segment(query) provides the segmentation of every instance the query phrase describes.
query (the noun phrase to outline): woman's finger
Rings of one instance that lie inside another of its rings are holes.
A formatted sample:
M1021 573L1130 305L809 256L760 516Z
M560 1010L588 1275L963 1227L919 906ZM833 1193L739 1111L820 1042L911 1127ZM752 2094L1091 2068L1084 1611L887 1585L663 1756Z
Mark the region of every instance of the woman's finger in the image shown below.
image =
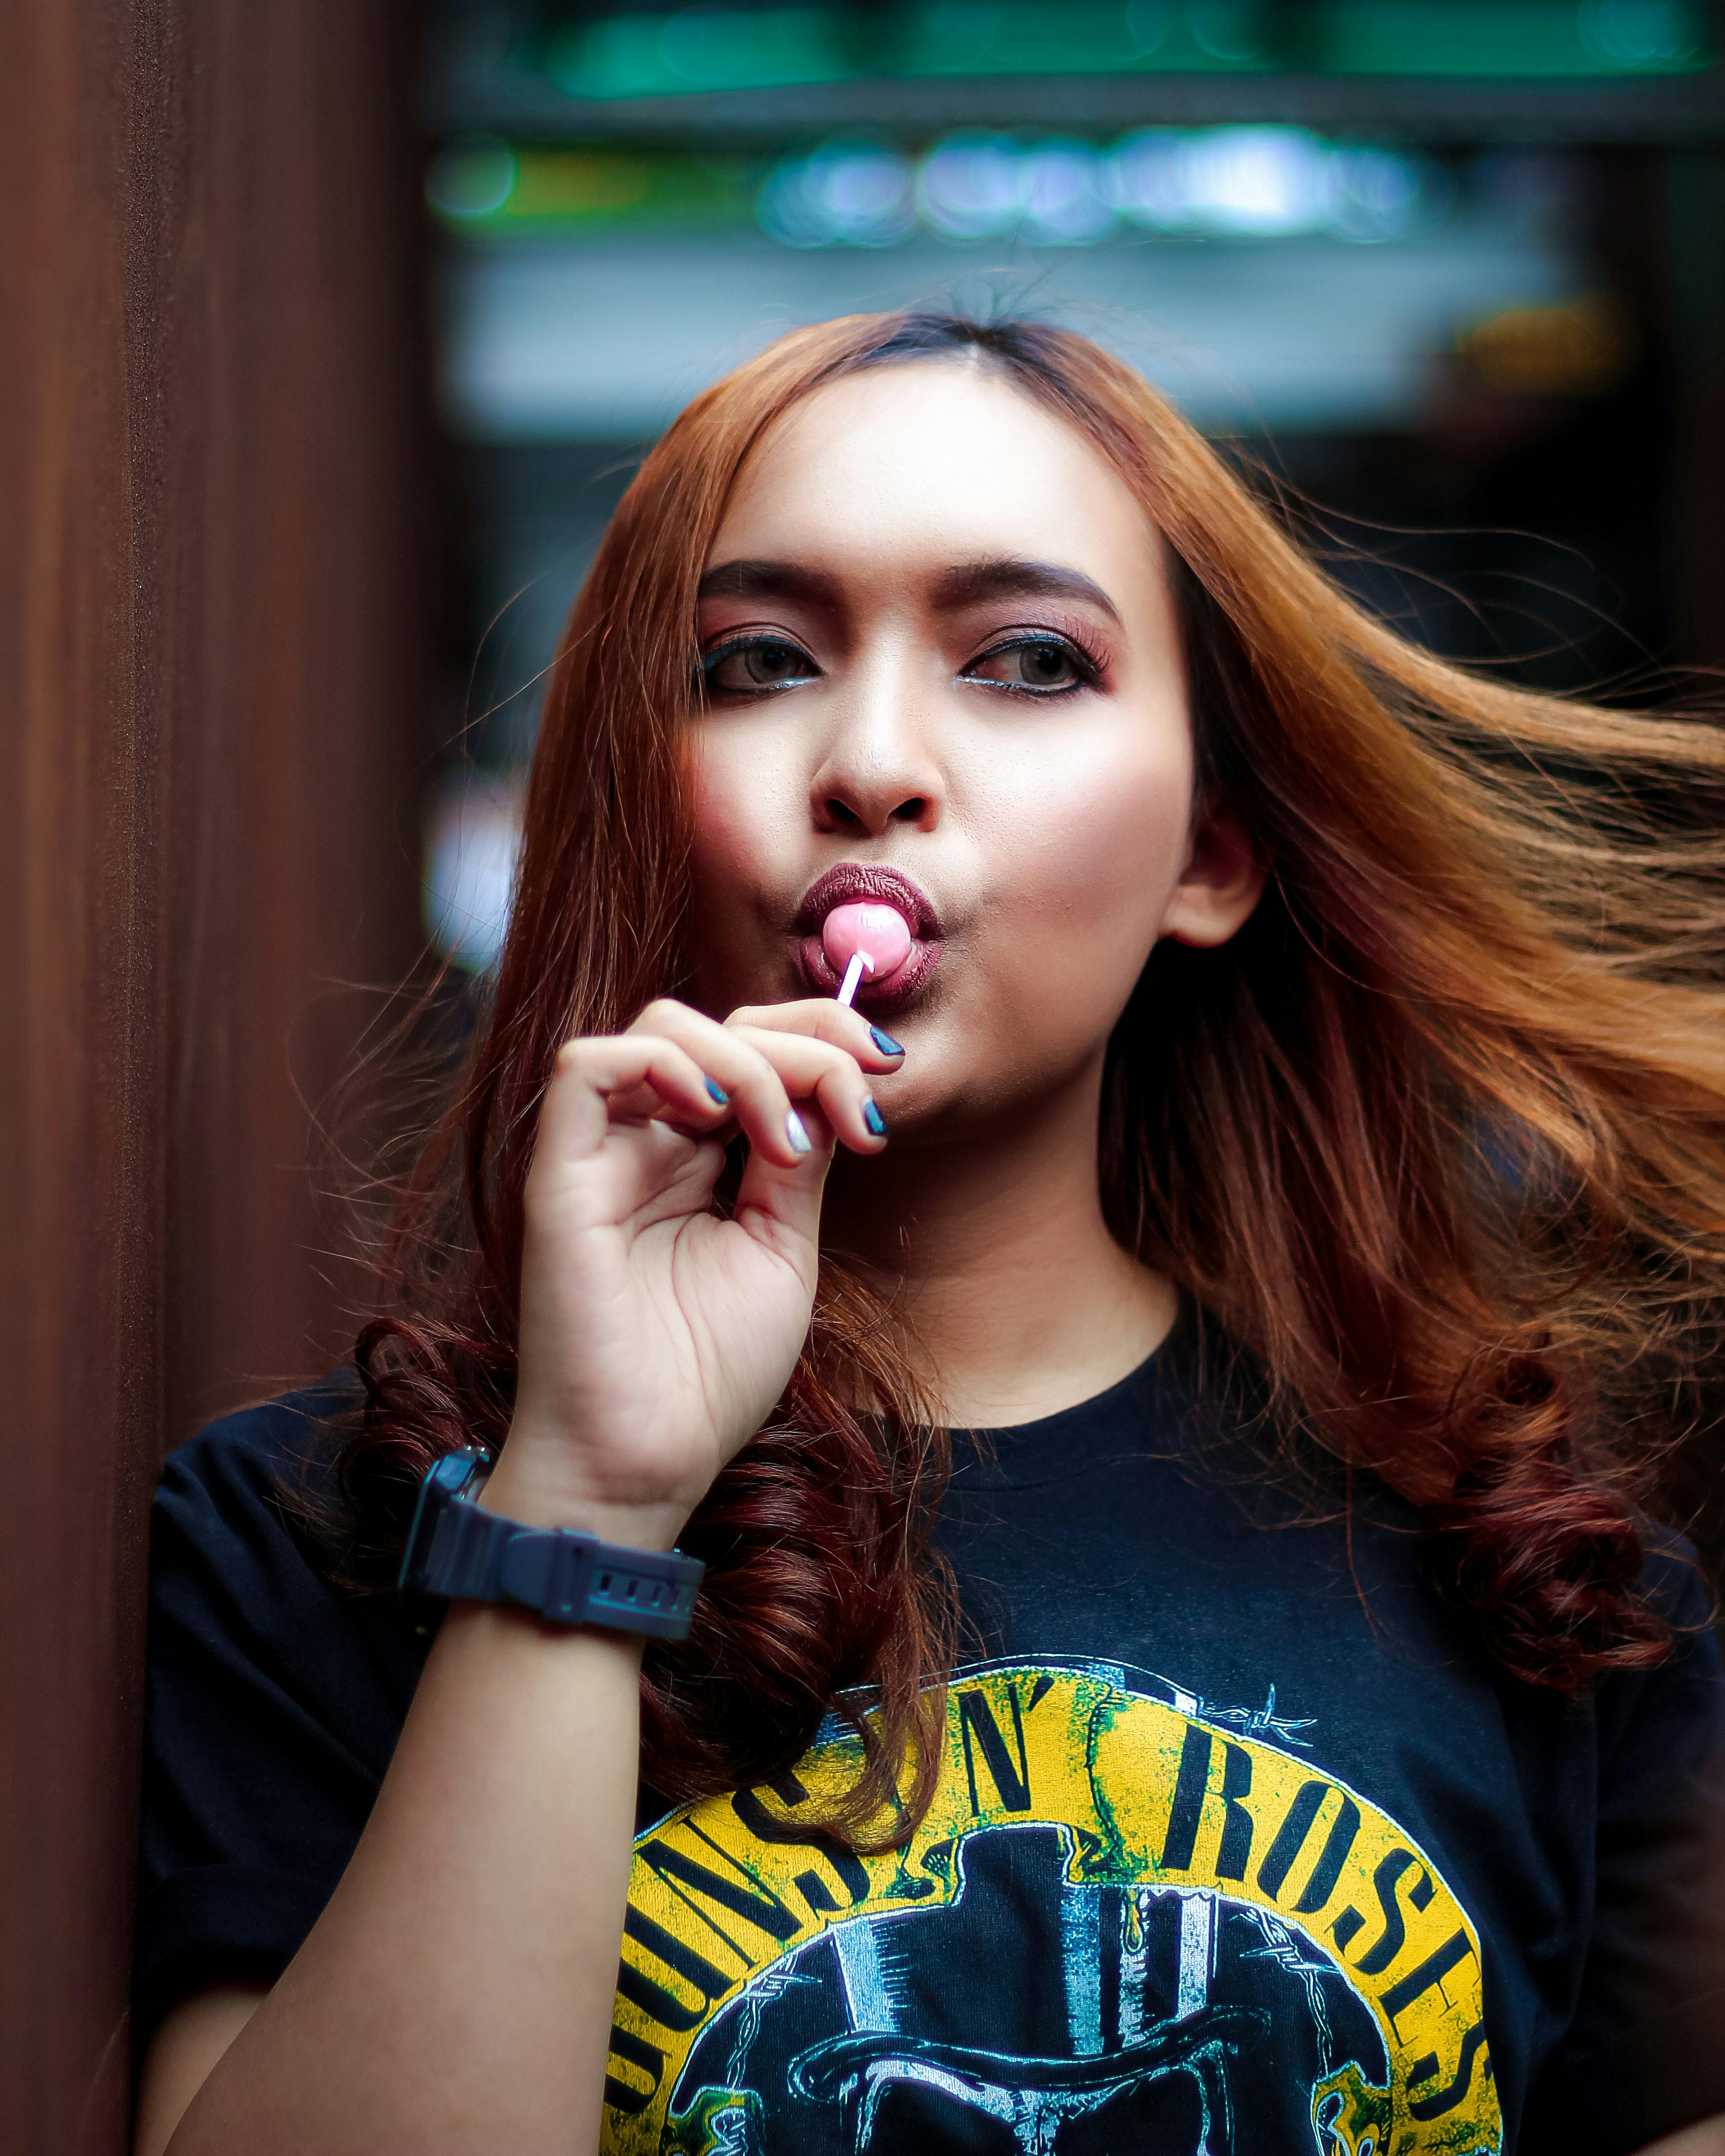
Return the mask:
M873 1075L861 1070L849 1050L803 1034L748 1028L727 1022L726 1031L755 1048L776 1070L794 1102L812 1099L818 1103L839 1141L855 1152L878 1152L886 1141L887 1122L875 1096Z
M707 1210L726 1160L723 1145L716 1139L681 1132L663 1122L652 1121L614 1133L607 1151L608 1186L614 1218L638 1233L662 1219L676 1219Z
M848 1051L863 1070L887 1075L901 1068L906 1051L887 1030L870 1023L862 1014L830 998L800 999L785 1004L738 1007L725 1022L729 1027L800 1034L824 1040Z
M878 1151L886 1137L885 1118L873 1101L870 1086L848 1049L803 1035L725 1026L685 1005L666 1001L650 1005L636 1024L675 1040L728 1096L737 1127L756 1148L782 1166L793 1168L814 1144L801 1111L806 1103L818 1103L838 1137L858 1152Z
M820 1110L810 1105L804 1112L812 1151L792 1166L784 1166L758 1147L750 1148L732 1214L737 1226L795 1267L811 1265L819 1241L820 1212L825 1178L834 1152L834 1133Z
M614 1121L640 1121L663 1111L692 1129L709 1133L729 1116L729 1103L710 1086L700 1065L680 1044L661 1036L644 1033L572 1040L560 1051L540 1116L532 1176L542 1181L562 1166L588 1160L598 1153Z

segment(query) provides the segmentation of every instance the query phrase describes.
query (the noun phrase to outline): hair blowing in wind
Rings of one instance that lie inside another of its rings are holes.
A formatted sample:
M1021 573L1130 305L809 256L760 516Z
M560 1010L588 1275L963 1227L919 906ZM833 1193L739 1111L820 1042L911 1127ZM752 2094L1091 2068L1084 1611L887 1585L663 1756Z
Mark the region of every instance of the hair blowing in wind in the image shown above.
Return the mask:
M1174 1280L1244 1346L1264 1378L1267 1430L1382 1477L1421 1509L1434 1573L1513 1677L1566 1691L1666 1651L1663 1623L1640 1601L1640 1513L1725 1288L1725 992L1720 988L1725 734L1707 721L1615 712L1503 685L1412 646L1342 594L1161 395L1084 337L1040 325L891 314L797 331L696 400L658 443L620 505L573 611L552 680L531 776L515 911L476 1048L402 1199L377 1317L359 1339L367 1406L343 1454L344 1486L373 1543L387 1542L399 1491L445 1450L506 1433L513 1391L525 1185L539 1105L566 1038L617 1030L679 981L689 873L678 736L691 710L696 584L730 487L752 444L798 398L862 367L927 358L990 370L1061 418L1112 463L1168 544L1183 619L1201 786L1227 798L1270 864L1266 896L1243 932L1217 950L1158 946L1111 1041L1099 1149L1104 1205L1117 1238ZM772 1424L722 1472L682 1540L710 1568L691 1640L648 1658L643 1774L678 1799L760 1779L796 1758L838 1694L856 1687L866 1764L834 1825L901 1840L926 1801L939 1753L927 1741L956 1638L949 1581L928 1540L948 1453L875 1286L827 1261L806 1349ZM880 1808L908 1759L907 1806L883 1830Z

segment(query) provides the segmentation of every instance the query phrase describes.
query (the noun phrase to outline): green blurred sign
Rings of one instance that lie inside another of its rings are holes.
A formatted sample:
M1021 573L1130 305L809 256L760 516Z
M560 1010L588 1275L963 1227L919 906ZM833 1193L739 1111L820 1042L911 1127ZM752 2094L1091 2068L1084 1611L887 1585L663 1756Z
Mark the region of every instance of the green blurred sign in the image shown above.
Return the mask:
M947 4L879 8L691 7L674 12L603 17L552 30L543 45L542 71L568 97L608 101L813 85L855 80L1175 73L1216 74L1304 72L1346 76L1459 77L1593 81L1698 73L1714 59L1707 11L1698 0L1312 0L1299 7L1254 0L950 0Z

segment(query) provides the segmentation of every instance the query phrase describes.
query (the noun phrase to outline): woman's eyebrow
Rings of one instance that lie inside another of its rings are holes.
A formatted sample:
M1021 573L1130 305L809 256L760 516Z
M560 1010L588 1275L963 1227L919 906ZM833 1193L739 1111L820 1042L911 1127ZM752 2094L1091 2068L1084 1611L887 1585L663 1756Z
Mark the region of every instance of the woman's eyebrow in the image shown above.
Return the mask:
M1062 597L1087 600L1119 624L1120 613L1104 590L1095 581L1078 570L1058 565L1015 557L998 557L958 564L942 572L936 584L936 603L946 607L957 607L1004 597Z
M838 603L839 588L835 580L824 572L788 562L742 558L716 564L704 573L697 588L697 599L720 597L747 598L785 598L829 606Z

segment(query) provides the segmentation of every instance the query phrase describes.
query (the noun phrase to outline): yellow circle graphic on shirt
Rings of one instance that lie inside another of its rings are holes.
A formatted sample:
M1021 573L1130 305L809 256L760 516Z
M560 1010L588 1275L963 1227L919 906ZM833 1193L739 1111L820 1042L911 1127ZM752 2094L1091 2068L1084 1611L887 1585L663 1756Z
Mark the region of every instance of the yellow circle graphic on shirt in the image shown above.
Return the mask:
M1170 2076L1189 2076L1205 2120L1226 2113L1242 2055L1277 2041L1266 2014L1213 1997L1219 1922L1230 1916L1256 1928L1254 1957L1363 2010L1378 2033L1371 2059L1343 2058L1289 2092L1310 2124L1312 2156L1497 2156L1502 2126L1484 2023L1479 1939L1464 1908L1422 1849L1388 1815L1317 1764L1203 1714L1178 1688L1128 1689L1122 1672L1086 1665L1013 1663L957 1673L947 1692L942 1770L934 1804L904 1850L861 1858L819 1830L823 1798L854 1778L858 1751L849 1733L817 1743L791 1776L675 1813L636 1840L607 2085L604 2147L617 2156L749 2156L769 2145L768 2099L741 2073L685 2076L695 2047L738 1999L757 2026L810 1943L830 1935L849 1984L847 2025L794 2059L771 2102L825 2108L829 2146L866 2150L884 2101L914 2084L919 2100L984 2114L1021 2150L1055 2151L1063 2127ZM1113 1889L1116 1915L1106 2037L1077 2030L1061 2056L1009 2056L906 2027L870 1971L907 1913L955 1909L985 1838L1029 1827L1059 1832L1063 1902L1076 1908ZM1165 1949L1158 2011L1137 2007L1154 1926Z

